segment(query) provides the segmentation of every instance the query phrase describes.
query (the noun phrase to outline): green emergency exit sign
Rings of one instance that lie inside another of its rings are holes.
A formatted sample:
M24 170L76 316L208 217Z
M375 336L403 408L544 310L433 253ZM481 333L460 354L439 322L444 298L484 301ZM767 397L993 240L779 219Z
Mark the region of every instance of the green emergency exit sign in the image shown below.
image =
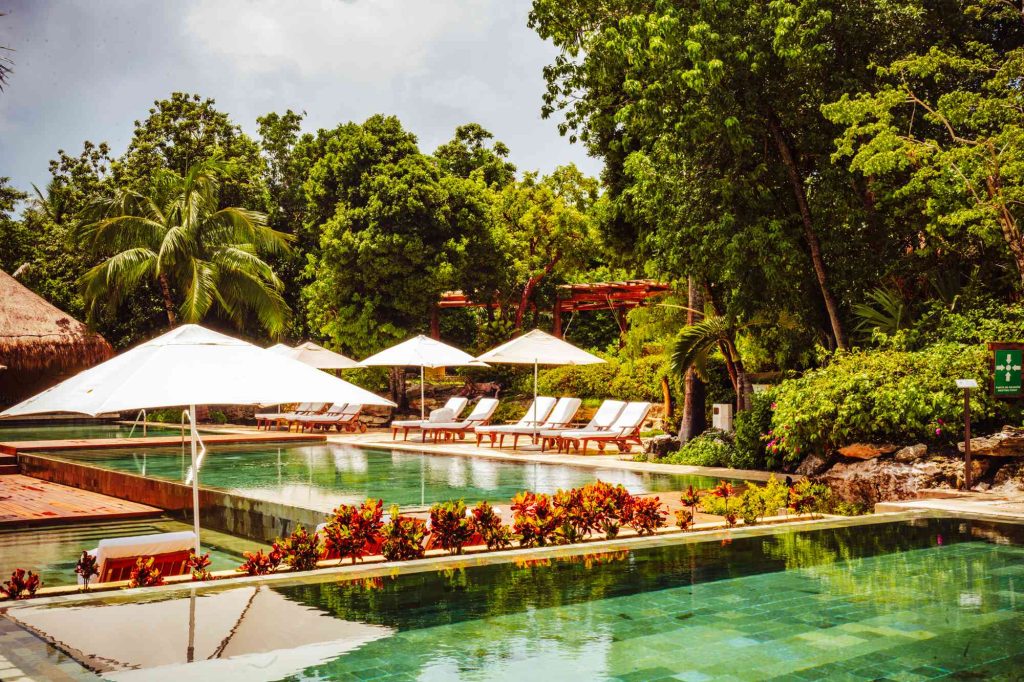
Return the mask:
M1002 397L1018 396L1022 395L1022 361L1024 354L1021 349L1000 349L994 350L993 377L993 395Z

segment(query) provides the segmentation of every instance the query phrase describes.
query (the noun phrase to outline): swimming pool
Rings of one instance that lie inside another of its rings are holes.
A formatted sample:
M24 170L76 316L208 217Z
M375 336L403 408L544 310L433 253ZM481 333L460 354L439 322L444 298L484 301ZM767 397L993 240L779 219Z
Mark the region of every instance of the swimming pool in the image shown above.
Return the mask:
M388 504L415 507L450 499L506 501L524 489L548 493L601 479L611 483L621 483L634 493L682 490L689 485L709 487L718 481L705 477L520 462L455 455L444 455L374 449L340 444L321 444L300 446L218 446L210 449L200 469L199 483L249 497L327 512L342 502L361 502L368 497L381 498ZM80 451L51 453L47 456L173 481L184 480L190 464L189 452L180 448L155 448Z
M5 442L94 438L126 438L131 431L131 426L117 423L55 423L35 422L37 423L14 426L0 424L0 442ZM148 436L181 434L180 428L148 426L146 432ZM142 425L135 427L133 437L139 437L143 435Z
M172 519L129 520L0 530L0 579L6 580L15 568L24 568L39 574L44 586L74 585L77 579L74 568L82 551L95 548L100 540L120 537L192 530L192 526ZM212 571L234 569L242 562L242 551L255 551L263 546L249 540L243 540L211 530L203 530L203 552L210 552Z
M60 644L82 661L116 679L181 679L232 675L232 679L533 680L887 679L892 680L1014 678L1024 663L1024 526L952 519L921 519L742 537L738 533L731 542L676 542L654 548L556 560L523 562L356 581L325 575L311 580L154 595L141 602L115 596L81 605L13 608L8 615ZM27 673L54 660L56 651L38 641L19 647L12 657ZM195 662L188 663L187 633L191 633Z

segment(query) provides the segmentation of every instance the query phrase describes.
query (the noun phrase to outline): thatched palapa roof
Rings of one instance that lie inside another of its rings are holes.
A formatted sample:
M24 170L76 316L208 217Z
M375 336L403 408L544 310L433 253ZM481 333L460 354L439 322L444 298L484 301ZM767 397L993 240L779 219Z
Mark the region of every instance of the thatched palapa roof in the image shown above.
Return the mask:
M55 307L4 272L0 270L0 365L6 365L9 371L64 370L92 365L107 359L113 355L113 349L103 337L91 331L82 323Z

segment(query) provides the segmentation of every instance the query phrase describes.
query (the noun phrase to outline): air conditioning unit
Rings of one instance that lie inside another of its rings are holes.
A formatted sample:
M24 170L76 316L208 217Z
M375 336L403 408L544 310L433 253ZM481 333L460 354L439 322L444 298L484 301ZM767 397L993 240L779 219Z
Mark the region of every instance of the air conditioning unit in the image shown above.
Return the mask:
M730 403L720 404L713 404L712 417L712 424L713 428L725 432L733 432L733 420L734 406Z

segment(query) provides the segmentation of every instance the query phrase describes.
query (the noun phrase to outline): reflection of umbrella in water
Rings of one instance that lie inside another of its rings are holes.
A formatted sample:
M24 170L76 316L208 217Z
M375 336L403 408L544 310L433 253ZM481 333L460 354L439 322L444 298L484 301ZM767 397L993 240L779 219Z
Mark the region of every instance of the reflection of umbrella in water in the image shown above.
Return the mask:
M470 458L469 465L474 486L481 489L488 490L495 490L499 487L498 477L499 479L500 464L493 460L488 460L480 458Z
M206 679L229 680L279 679L340 656L368 642L390 636L394 631L387 627L342 620L290 600L265 585L198 593L192 592L191 597L141 601L119 601L112 604L60 607L30 607L9 612L9 616L70 652L80 662L114 680L157 680Z

